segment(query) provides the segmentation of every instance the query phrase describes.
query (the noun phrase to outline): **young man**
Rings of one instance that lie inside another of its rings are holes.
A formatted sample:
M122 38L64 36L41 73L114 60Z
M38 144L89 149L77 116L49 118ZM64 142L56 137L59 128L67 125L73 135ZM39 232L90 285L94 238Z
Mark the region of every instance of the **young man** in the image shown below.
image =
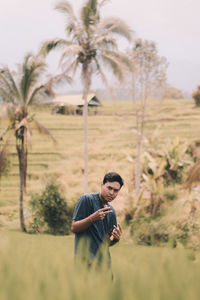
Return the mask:
M117 225L116 214L114 208L109 204L115 199L124 183L120 175L114 172L110 172L104 176L103 182L101 185L100 193L85 194L79 199L74 212L71 229L74 234L75 232L75 255L87 260L89 266L95 257L100 264L102 261L102 248L106 249L107 262L110 266L111 259L108 247L113 245L120 240L122 232L120 225ZM88 248L83 245L87 241Z

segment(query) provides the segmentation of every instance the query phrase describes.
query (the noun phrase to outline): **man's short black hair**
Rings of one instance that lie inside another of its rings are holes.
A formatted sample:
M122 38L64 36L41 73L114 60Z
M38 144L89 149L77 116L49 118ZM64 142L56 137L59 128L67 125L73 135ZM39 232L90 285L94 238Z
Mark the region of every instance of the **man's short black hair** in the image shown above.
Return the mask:
M104 184L107 182L115 182L115 181L119 183L120 185L120 189L124 184L124 182L122 178L118 173L114 172L110 172L108 173L104 176L103 183Z

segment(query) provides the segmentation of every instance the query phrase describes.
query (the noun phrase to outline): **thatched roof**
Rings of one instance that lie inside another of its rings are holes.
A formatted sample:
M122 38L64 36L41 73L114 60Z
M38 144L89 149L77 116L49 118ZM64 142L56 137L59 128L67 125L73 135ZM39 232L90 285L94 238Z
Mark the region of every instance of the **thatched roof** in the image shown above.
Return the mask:
M69 105L76 106L84 106L84 101L82 97L82 94L73 94L71 95L59 95L54 98L52 102L53 102L53 104L61 106ZM94 93L90 93L87 98L88 104L88 106L100 106L101 104L99 100L97 98Z

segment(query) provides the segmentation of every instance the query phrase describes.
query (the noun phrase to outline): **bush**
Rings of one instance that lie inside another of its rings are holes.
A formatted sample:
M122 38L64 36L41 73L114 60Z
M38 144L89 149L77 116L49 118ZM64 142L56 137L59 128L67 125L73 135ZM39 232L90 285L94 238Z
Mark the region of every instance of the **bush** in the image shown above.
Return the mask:
M171 200L171 201L179 199L178 198L178 194L176 190L174 189L166 189L164 195L167 200Z
M159 219L154 218L150 217L141 216L137 216L135 220L133 221L131 229L131 233L136 243L136 244L140 245L153 246L159 246L163 244L168 243L169 239L169 233L166 225Z
M194 94L193 92L192 96L195 102L195 105L198 107L200 107L200 87L199 85L196 91L194 91Z
M73 211L72 208L68 208L65 198L60 194L58 185L54 183L49 183L41 194L36 194L32 195L32 198L30 204L32 209L33 215L33 221L30 225L30 232L38 232L45 231L49 232L53 234L69 234L72 219L72 215Z

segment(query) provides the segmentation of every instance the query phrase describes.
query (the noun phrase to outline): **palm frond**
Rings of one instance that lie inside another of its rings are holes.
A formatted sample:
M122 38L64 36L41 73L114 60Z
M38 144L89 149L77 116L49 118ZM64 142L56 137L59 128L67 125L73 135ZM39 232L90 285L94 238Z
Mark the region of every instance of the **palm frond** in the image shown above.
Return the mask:
M72 77L68 76L65 72L62 73L57 75L53 77L52 78L51 80L52 84L58 85L61 84L61 85L65 83L72 84L73 80Z
M79 65L79 61L78 57L69 64L69 62L68 61L62 65L64 71L62 72L65 74L69 74L67 73L72 72L72 77L70 78L73 78L75 76L77 69Z
M73 45L68 46L62 53L59 63L59 65L61 65L64 59L70 55L77 55L81 52L84 53L84 49L80 46L76 44L71 44Z
M72 7L70 3L67 1L62 1L58 3L55 7L55 9L66 15L67 19L72 23L76 22L77 20Z
M3 140L4 133L5 135L9 129L8 125L7 127L2 130L0 134L0 141Z
M115 38L112 37L105 34L101 35L98 35L95 37L94 44L101 47L109 48L111 47L116 50L118 49L118 46L116 41Z
M82 23L84 26L86 30L87 33L89 29L89 28L97 23L99 19L99 16L97 8L98 1L96 0L88 0L84 6L82 8L81 13L81 17Z
M55 143L57 142L55 138L47 128L39 122L35 120L34 119L34 124L39 133L46 135L51 137L54 143Z
M4 93L2 90L2 94L3 92L4 96L6 96L6 92L9 97L6 99L4 99L6 103L6 100L10 100L8 101L14 103L18 100L19 102L20 98L20 93L17 87L14 79L12 74L6 65L6 67L5 67L0 69L0 86L3 91L4 89Z
M64 39L54 38L56 39L52 39L44 42L41 47L39 53L39 55L44 56L44 57L51 51L55 49L61 49L66 46L71 45L71 42Z
M102 0L99 5L100 10L101 8L102 7L108 2L110 2L110 0Z
M107 49L105 52L110 55L116 58L119 62L119 63L124 65L124 68L122 69L127 69L131 71L133 71L133 65L131 59L127 56L129 55L127 55L122 52L118 51L114 51Z
M98 28L99 32L103 31L102 30L107 33L112 33L117 34L124 37L130 42L132 41L133 36L133 32L130 28L123 20L116 18L107 18L100 22Z
M0 177L1 177L5 169L6 165L6 156L7 146L8 142L6 142L3 146L1 150L0 151Z
M123 79L127 71L127 69L131 67L128 59L127 56L122 53L114 51L107 50L101 53L101 57L104 63L108 64L111 68L112 71L115 76L117 76L120 81Z
M46 65L43 60L37 58L29 54L25 57L22 67L22 77L20 81L20 88L22 96L23 102L23 104L27 104L27 103L29 96L30 90L32 89L34 85L38 84L38 80L41 75L45 70L46 69Z
M26 105L27 105L31 104L29 105L36 103L37 101L41 102L41 98L44 98L46 96L45 91L45 85L41 85L39 86L34 88L29 97L27 98Z
M15 127L16 115L16 106L12 103L5 103L3 106L1 115L2 115L3 118L7 118L9 122L8 128L11 129L12 129L14 125Z
M184 187L190 190L191 190L193 184L195 184L199 182L200 184L200 161L197 161L190 169L188 173L188 175L186 181L184 185Z
M103 82L108 89L111 95L113 96L113 94L112 89L108 82L104 73L100 65L100 64L96 58L94 60L96 64L97 70L97 72L100 76Z
M87 5L88 6L89 6L93 13L94 14L96 14L97 10L97 5L98 1L96 0L88 0Z
M105 53L101 55L101 57L104 63L108 65L111 69L114 75L121 81L123 78L123 72L121 67L123 67L122 64L120 64L118 60L112 56L108 54Z
M86 30L87 33L89 26L91 22L91 17L90 19L91 12L90 8L86 6L84 6L81 11L81 19L84 26Z
M13 104L13 99L15 99L11 96L13 95L7 91L5 91L1 86L0 89L0 100L5 103L5 102L9 103L7 102L12 102Z

